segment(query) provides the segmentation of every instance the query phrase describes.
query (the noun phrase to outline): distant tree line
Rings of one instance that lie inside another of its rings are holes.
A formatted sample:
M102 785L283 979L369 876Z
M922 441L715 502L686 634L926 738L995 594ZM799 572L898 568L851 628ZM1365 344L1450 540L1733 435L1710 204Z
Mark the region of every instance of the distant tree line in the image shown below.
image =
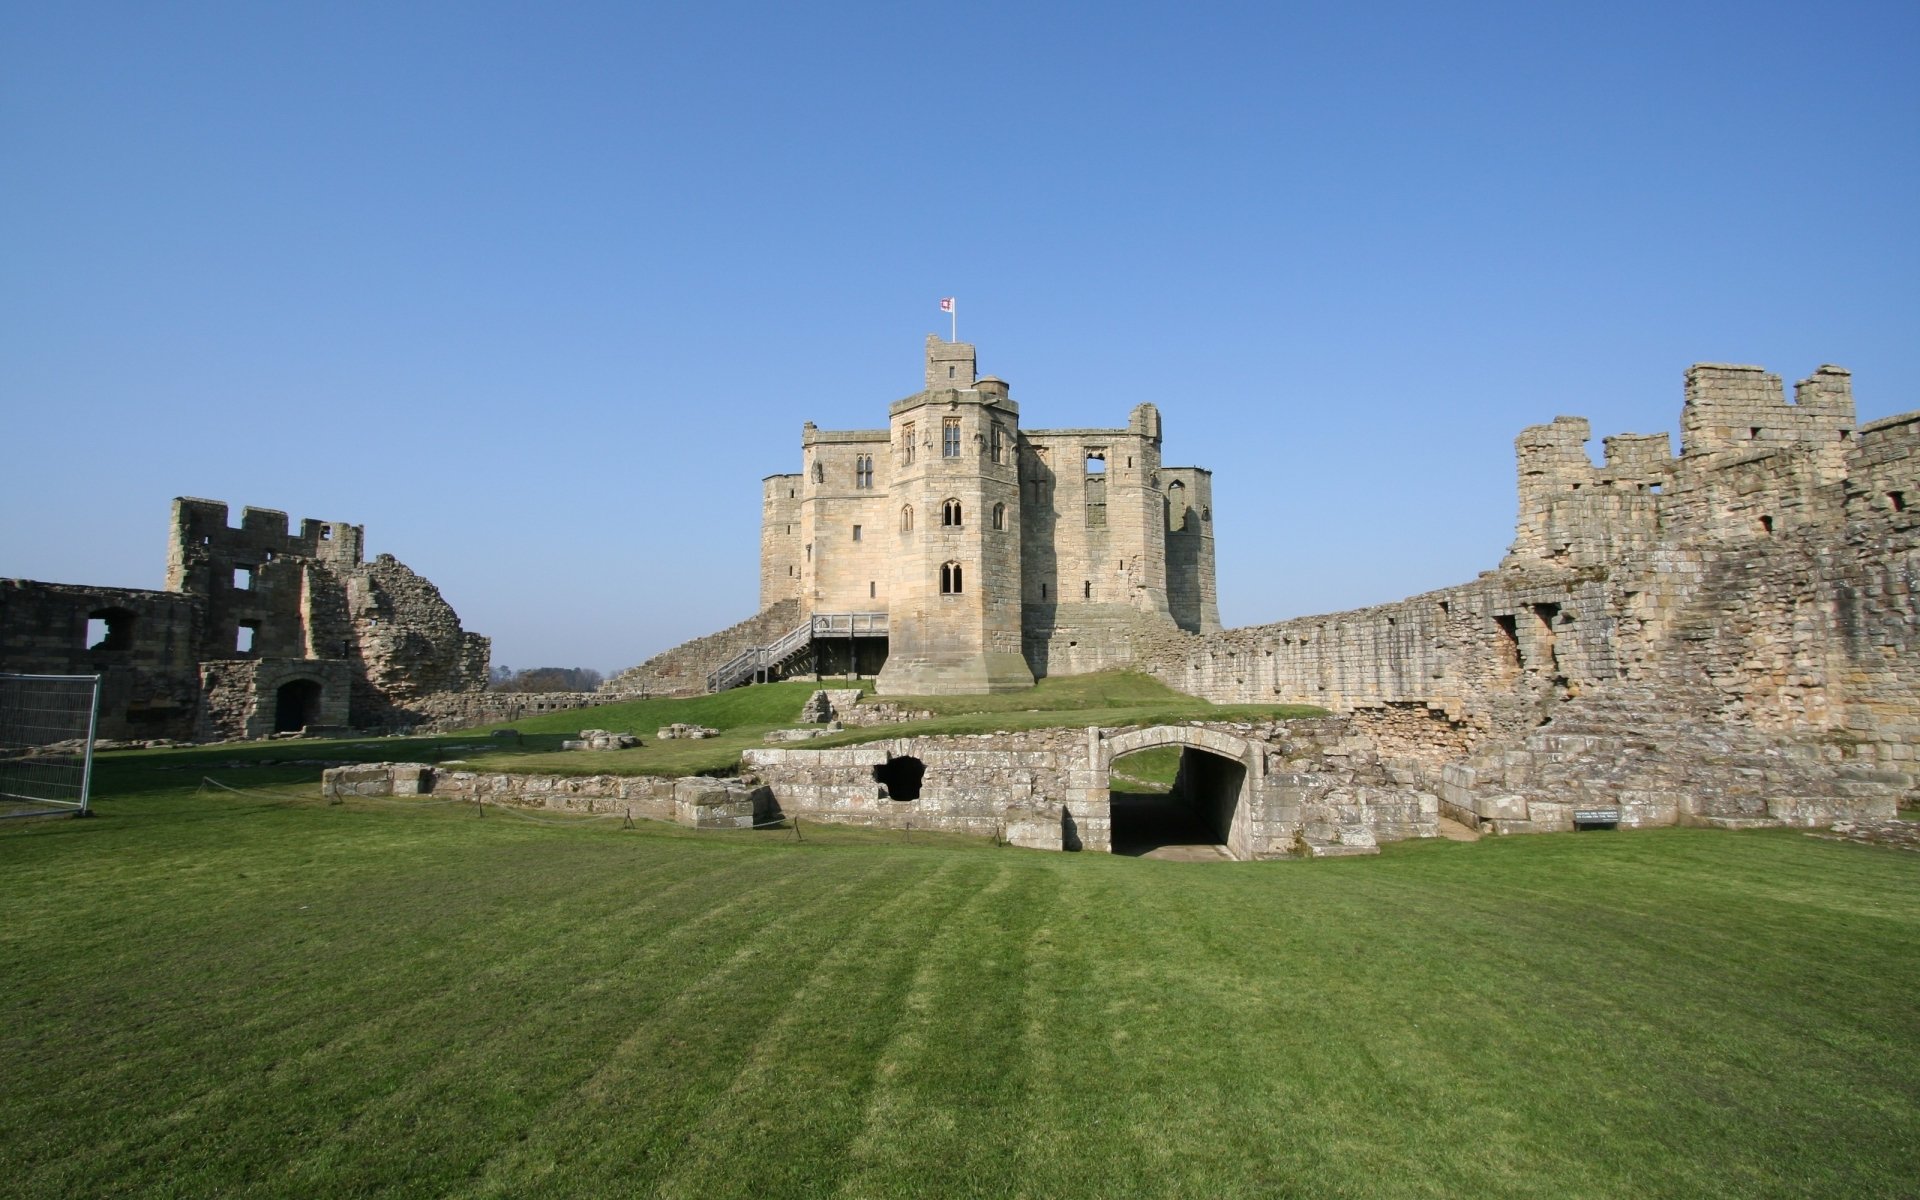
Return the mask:
M490 690L501 692L587 692L595 690L604 678L601 672L588 668L569 668L549 667L521 670L502 665L493 667L490 674Z

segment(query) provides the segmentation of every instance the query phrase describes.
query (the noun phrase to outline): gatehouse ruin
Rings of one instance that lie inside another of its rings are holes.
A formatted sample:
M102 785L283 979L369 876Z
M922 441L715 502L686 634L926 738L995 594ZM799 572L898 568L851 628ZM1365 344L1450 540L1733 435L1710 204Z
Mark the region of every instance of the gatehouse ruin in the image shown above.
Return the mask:
M235 526L224 502L180 497L172 505L164 589L155 591L0 579L0 669L21 673L101 675L99 737L134 740L255 738L277 733L406 729L428 719L450 699L482 693L488 681L489 639L466 631L437 588L389 554L363 562L364 527L343 522L306 519L292 530L285 512L244 507Z

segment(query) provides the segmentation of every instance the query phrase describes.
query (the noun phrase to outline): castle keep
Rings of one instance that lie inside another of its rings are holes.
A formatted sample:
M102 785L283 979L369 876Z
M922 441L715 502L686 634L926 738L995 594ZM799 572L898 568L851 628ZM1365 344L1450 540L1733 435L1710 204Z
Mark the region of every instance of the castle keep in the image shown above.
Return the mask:
M489 639L465 631L436 588L390 555L363 562L364 527L335 521L305 520L292 532L285 512L247 507L233 526L226 503L181 497L173 502L164 591L0 580L0 671L49 674L100 674L102 681L98 733L109 738L251 737L316 728L410 728L450 697L483 691L488 677Z
M975 347L928 336L923 390L891 405L886 429L832 431L802 427L802 471L764 479L760 607L808 619L842 615L856 657L864 635L872 667L886 638L876 689L889 695L989 692L1028 687L1038 675L1081 673L1126 662L1132 628L1143 623L1194 634L1218 632L1209 471L1161 464L1161 415L1152 404L1137 405L1122 429L1025 429L1005 381L976 375ZM838 653L831 623L821 627L819 654Z

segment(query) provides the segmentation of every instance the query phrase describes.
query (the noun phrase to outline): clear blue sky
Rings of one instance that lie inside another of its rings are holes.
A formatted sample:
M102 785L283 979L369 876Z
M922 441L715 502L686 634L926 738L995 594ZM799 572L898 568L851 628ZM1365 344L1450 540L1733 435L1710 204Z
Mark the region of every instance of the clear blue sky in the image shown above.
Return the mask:
M1863 420L1920 405L1920 4L903 5L41 4L0 2L0 397L6 434L0 576L158 587L169 498L191 494L367 525L370 552L392 552L437 583L471 628L495 637L495 663L619 668L755 609L759 478L798 467L799 426L872 427L919 382L921 338L945 327L936 299L960 297L960 330L1037 426L1117 425L1143 399L1165 412L1167 462L1214 469L1222 616L1239 625L1390 600L1494 567L1512 537L1514 434L1560 413L1589 416L1599 436L1674 428L1689 362L1757 362L1793 381L1828 360L1852 368Z

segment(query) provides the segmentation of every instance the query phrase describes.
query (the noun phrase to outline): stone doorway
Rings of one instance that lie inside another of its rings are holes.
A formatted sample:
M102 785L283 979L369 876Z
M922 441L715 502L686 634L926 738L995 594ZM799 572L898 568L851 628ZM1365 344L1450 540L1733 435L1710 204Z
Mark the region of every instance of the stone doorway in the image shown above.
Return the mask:
M294 680L280 686L276 693L274 732L297 732L309 725L320 724L322 686L315 680Z

